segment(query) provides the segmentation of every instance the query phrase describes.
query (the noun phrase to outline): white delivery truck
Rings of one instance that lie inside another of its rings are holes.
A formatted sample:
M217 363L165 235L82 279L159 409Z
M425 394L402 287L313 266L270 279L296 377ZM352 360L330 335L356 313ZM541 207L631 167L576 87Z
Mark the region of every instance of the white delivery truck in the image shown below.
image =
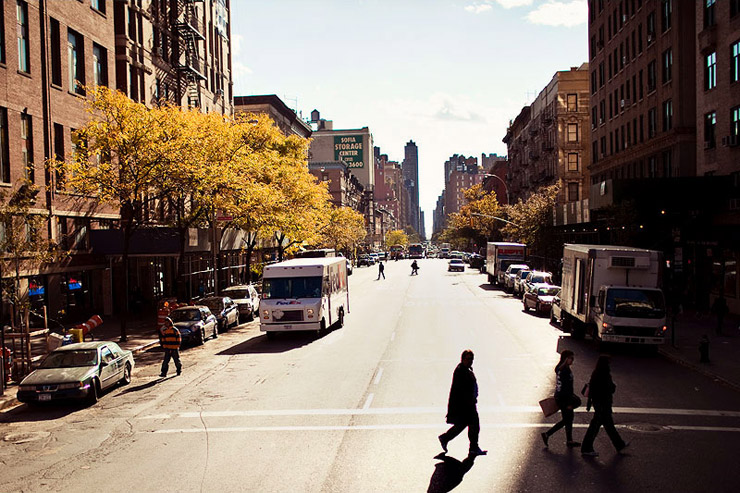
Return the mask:
M349 298L346 260L342 257L321 257L319 258L298 258L266 266L263 272L262 292L259 309L260 315L260 330L267 333L267 337L273 337L277 331L316 331L319 335L332 325L343 327L345 314L349 312Z
M666 330L666 315L664 295L660 288L662 277L662 254L658 251L619 246L607 246L576 244L565 244L563 255L562 287L560 297L563 329L572 332L573 336L583 337L588 331L596 341L656 345L663 344Z
M488 274L488 280L490 284L497 284L504 287L504 275L509 265L514 264L522 264L526 261L527 246L521 243L499 242L488 242L486 256L486 270Z

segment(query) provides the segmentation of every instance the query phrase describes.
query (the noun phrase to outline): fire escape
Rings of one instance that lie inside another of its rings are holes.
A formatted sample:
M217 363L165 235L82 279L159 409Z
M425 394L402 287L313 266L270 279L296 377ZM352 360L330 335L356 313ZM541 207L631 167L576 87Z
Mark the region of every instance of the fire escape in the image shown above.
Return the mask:
M199 28L199 22L195 10L195 3L204 3L204 0L180 0L181 11L179 13L177 22L175 26L179 40L180 54L177 67L182 91L186 94L189 108L201 108L201 93L200 82L205 81L206 77L201 72L201 62L199 58L199 52L198 45L200 41L205 41L205 37Z

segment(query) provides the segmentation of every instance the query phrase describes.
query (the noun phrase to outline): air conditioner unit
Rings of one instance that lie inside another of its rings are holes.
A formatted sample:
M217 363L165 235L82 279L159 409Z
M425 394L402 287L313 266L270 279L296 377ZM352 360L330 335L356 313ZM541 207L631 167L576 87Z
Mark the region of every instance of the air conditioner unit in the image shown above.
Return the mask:
M625 23L627 22L627 15L625 14L623 14L622 18L622 22Z
M627 60L627 56L624 56L623 54L622 59L622 64L626 64L628 63Z
M621 99L620 106L622 108L626 107L625 106L625 100L623 99Z
M603 124L604 122L603 117L600 117L599 120L599 125Z
M647 37L647 42L648 44L652 43L653 39L653 35L652 34L648 34Z

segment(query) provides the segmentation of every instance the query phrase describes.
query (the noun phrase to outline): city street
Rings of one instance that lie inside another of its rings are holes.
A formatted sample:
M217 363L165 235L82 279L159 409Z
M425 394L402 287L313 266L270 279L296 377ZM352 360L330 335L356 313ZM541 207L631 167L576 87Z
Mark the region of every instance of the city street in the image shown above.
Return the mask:
M553 393L558 351L575 350L575 389L580 389L587 380L600 353L590 339L574 341L543 317L522 311L522 301L486 284L486 276L474 269L448 274L446 259L420 259L420 275L410 276L410 260L386 262L385 279L377 280L378 266L356 268L350 278L350 310L343 327L318 338L314 334L286 333L269 342L256 321L244 324L199 347L182 350L183 375L159 379L160 351L139 354L131 384L110 391L93 407L66 405L31 407L24 404L0 416L0 491L112 491L397 492L576 491L735 491L740 481L740 393L643 349L610 347L615 393L615 423L630 447L619 456L602 430L596 441L597 458L582 458L579 449L567 449L563 430L552 436L546 450L539 435L557 421L559 415L544 419L537 402ZM465 432L452 441L444 458L437 436L447 429L445 414L452 373L466 347L475 351L474 367L479 386L480 444L489 454L467 461L468 440ZM576 412L574 438L581 440L590 419L584 403Z

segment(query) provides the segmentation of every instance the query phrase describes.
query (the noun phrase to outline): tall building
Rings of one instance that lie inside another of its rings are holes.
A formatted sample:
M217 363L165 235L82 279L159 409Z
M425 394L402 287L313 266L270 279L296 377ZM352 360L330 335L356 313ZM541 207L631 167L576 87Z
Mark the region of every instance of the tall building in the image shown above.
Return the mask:
M404 149L404 158L402 163L402 167L405 187L407 191L408 198L407 202L408 206L406 219L408 223L415 231L420 232L419 186L418 165L418 147L411 139L406 145Z
M72 134L89 119L84 107L87 86L99 85L119 89L136 101L152 105L165 102L231 114L231 63L228 7L225 0L178 1L48 0L18 0L1 2L0 79L0 180L9 190L25 178L41 188L36 206L49 220L45 235L72 252L63 263L30 268L22 273L21 290L28 293L33 310L39 312L45 306L52 315L63 310L71 320L96 313L107 314L124 309L119 240L99 242L101 234L117 232L109 228L120 219L120 211L101 205L92 214L81 210L74 197L64 192L44 164L48 158L68 159L77 146ZM158 240L133 245L131 272L136 273L131 285L141 291L142 301L148 304L173 293L174 254L180 251L177 241ZM190 251L195 255L208 251L206 235L199 235Z
M395 161L390 161L387 154L381 154L379 148L375 147L376 151L375 200L378 206L388 211L390 218L390 228L394 230L397 229L403 229L403 212L405 189L403 185L403 179L401 167L399 163Z
M483 169L479 167L477 158L472 156L467 158L463 155L454 154L444 165L445 173L444 208L445 222L451 214L459 212L462 206L466 204L466 200L463 191L475 185L482 183L485 173Z
M444 230L445 227L446 217L444 209L444 189L438 197L433 214L433 223L432 236L433 236Z
M559 222L581 222L588 213L588 195L589 191L588 166L590 159L589 84L588 63L565 71L556 72L549 83L538 95L531 105L525 107L511 124L503 141L507 144L509 161L509 174L507 182L510 198L514 202L518 199L525 200L541 187L554 184L562 179L563 185L558 198L558 206L571 205L560 210L566 215ZM568 220L568 210L574 210L574 217Z

